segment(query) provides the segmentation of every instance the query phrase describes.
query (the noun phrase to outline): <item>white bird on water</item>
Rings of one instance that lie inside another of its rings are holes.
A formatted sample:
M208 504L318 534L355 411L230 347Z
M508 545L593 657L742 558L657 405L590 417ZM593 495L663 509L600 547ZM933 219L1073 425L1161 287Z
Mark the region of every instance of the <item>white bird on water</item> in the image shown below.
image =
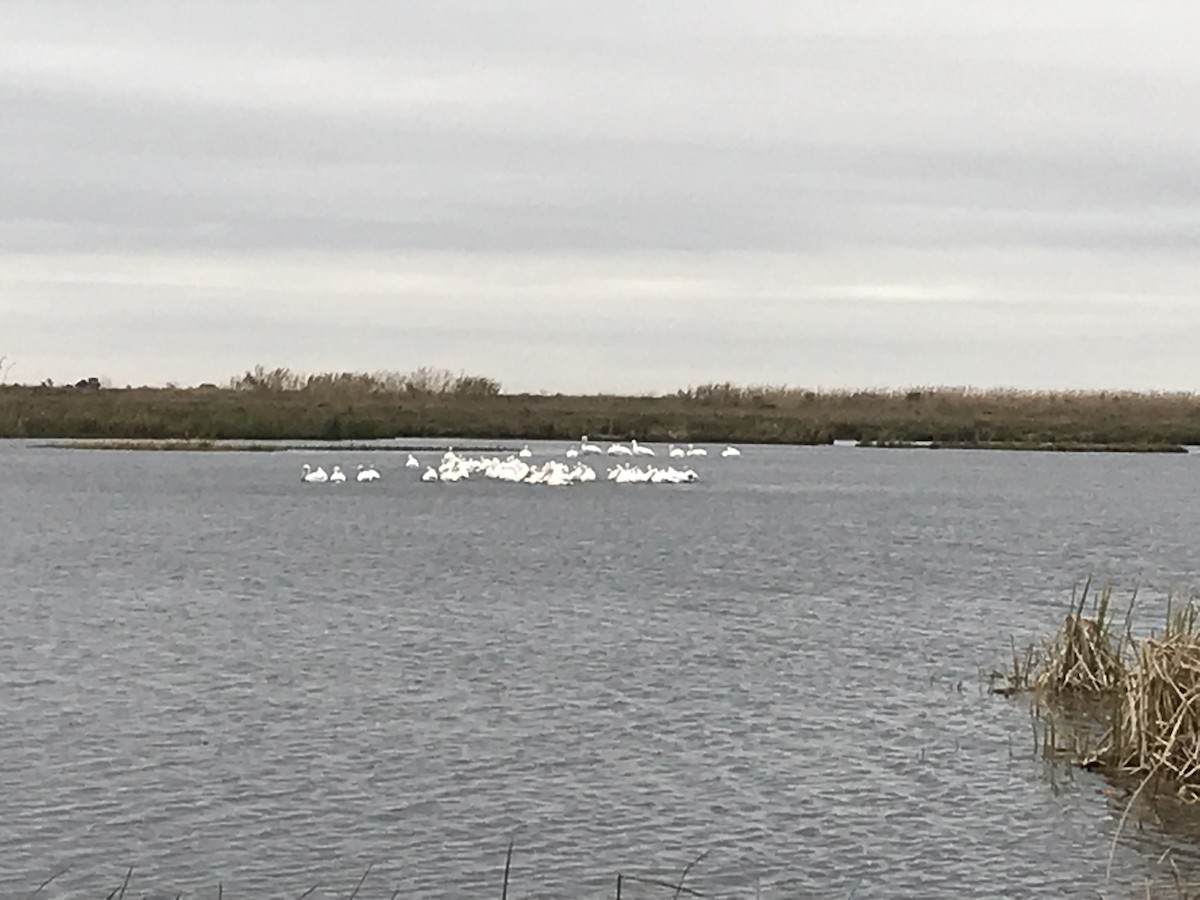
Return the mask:
M671 444L669 448L669 456L673 458L678 458L686 456L684 449Z
M414 455L408 454L407 460L405 464L407 468L418 468L420 464Z
M654 456L655 452L652 448L638 444L637 439L631 439L631 451L632 455Z
M531 466L513 453L506 458L465 456L448 451L439 467L429 466L421 477L424 482L454 482L474 480L478 477L507 482L546 486L563 486L596 481L598 476L595 470L582 461L571 464L552 459L540 464ZM618 483L683 484L699 481L699 477L692 469L659 468L653 465L643 468L628 462L620 462L608 472L607 479Z
M583 435L581 441L580 452L584 454L601 454L604 452L600 446L593 443L589 443L587 435Z
M323 483L328 480L328 476L323 467L319 466L316 470L312 470L310 464L304 464L302 471L302 480L309 483Z
M362 482L367 482L381 479L380 473L373 467L365 467L360 464L357 468L357 481Z
M694 445L689 443L686 455L689 456L707 456L707 450L695 447Z
M672 466L662 469L652 465L644 469L627 463L621 463L608 471L608 479L619 484L651 483L656 484L676 484L697 482L699 478L693 469L676 469Z
M527 443L518 453L518 457L523 458L529 458L533 455Z
M334 465L332 472L329 476L329 481L332 482L341 483L346 481L346 476L345 474L338 465Z
M731 445L722 450L721 457L734 457L741 456L741 451L737 448Z

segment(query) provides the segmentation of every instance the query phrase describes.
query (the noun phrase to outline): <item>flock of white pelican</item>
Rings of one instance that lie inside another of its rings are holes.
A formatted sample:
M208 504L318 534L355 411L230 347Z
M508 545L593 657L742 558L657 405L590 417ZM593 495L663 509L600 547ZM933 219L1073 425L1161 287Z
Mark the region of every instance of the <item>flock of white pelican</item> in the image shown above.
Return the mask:
M309 483L343 483L347 481L347 475L339 465L334 465L331 472L326 472L323 467L319 466L314 470L309 464L304 464L302 468L302 481ZM370 482L379 480L382 476L373 466L358 465L356 475L356 482Z
M431 483L455 482L477 477L516 483L560 486L597 481L596 469L577 458L582 456L599 455L626 457L655 457L658 453L651 447L632 440L627 444L613 443L606 448L590 442L586 434L577 445L566 448L564 455L571 463L550 459L540 463L525 462L534 455L528 445L504 458L493 456L464 456L449 448L442 456L437 466L427 465L419 480ZM606 471L606 480L622 484L679 484L699 481L699 475L690 467L660 466L650 463L618 462ZM336 464L329 474L319 465L315 470L306 463L302 469L302 480L309 483L346 482L347 476ZM670 444L665 454L672 459L707 456L707 450L688 444L684 447ZM375 468L359 465L355 480L362 482L379 480L381 476ZM742 455L736 447L728 446L719 455L725 459ZM420 461L410 452L405 463L407 469L421 468Z

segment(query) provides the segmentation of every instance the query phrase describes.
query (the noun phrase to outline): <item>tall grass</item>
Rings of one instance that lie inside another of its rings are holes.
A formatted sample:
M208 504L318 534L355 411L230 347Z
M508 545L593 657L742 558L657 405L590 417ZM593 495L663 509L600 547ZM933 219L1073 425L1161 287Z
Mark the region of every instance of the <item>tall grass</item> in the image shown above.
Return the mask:
M1171 784L1183 800L1200 800L1200 635L1197 631L1197 607L1190 601L1169 609L1163 633L1151 635L1137 641L1124 669L1110 728L1092 761L1106 770L1131 775L1153 776Z
M1090 581L1072 602L1071 607L1057 633L1047 645L1040 669L1033 677L1033 687L1044 697L1078 699L1082 698L1101 699L1121 689L1127 670L1121 654L1125 644L1125 634L1113 631L1111 586L1103 588L1094 600L1092 616L1084 616Z
M1059 631L1041 648L1031 647L1020 654L1013 646L1013 662L1004 685L993 691L1007 695L1028 692L1034 697L1030 709L1035 749L1052 762L1065 759L1106 776L1124 793L1123 808L1113 836L1107 863L1106 883L1110 879L1118 842L1136 806L1145 808L1164 831L1168 821L1182 822L1189 840L1194 840L1200 816L1200 610L1192 598L1169 598L1163 628L1135 638L1130 627L1136 591L1121 623L1114 617L1110 587L1098 592L1085 616L1089 584L1079 596L1074 596ZM1200 898L1200 884L1183 878L1172 862L1172 882L1145 886L1144 897Z
M867 391L832 391L776 386L701 385L660 396L505 394L495 379L438 369L310 374L259 365L230 379L225 386L114 389L0 385L0 437L175 439L371 439L383 437L480 437L577 440L584 433L594 438L668 441L820 444L842 439L880 445L932 442L942 446L1085 449L1168 449L1200 442L1200 397L1194 394L1051 392L933 388Z
M359 398L374 394L387 394L411 397L493 397L500 394L500 382L484 376L455 373L448 370L422 367L409 372L382 370L370 373L345 372L308 374L281 367L270 369L260 365L228 380L228 389L236 391L255 391L272 393L301 392L314 396Z
M1149 779L1189 803L1200 799L1200 609L1193 599L1169 599L1163 628L1140 637L1132 635L1130 624L1136 593L1121 623L1114 619L1110 587L1095 595L1088 615L1084 615L1088 592L1086 585L1081 595L1075 597L1059 631L1039 650L1029 649L1023 657L1015 652L1008 688L999 691L1031 690L1037 701L1036 713L1044 729L1059 733L1078 725L1081 712L1093 713L1106 727L1094 744L1073 739L1070 745L1081 765L1121 778ZM1060 749L1060 741L1044 742L1047 748Z

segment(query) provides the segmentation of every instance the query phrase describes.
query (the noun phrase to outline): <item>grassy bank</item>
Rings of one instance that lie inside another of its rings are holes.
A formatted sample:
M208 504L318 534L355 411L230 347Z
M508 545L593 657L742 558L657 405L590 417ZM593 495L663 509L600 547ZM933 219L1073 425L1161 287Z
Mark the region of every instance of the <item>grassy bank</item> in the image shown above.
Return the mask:
M391 445L376 443L345 441L337 442L290 440L270 443L254 442L237 442L203 439L99 439L50 439L40 447L59 449L127 451L254 452L270 453L301 449L307 452L329 451L343 453L351 452L382 453L443 452L446 448L445 442L420 445L409 442ZM474 445L470 449L475 452L498 453L515 452L518 448L514 445L507 446L497 445L484 446Z
M121 439L83 439L51 444L47 446L70 449L105 450L184 451L241 452L276 452L288 449L287 445L277 444L245 443L225 443L207 439L178 439L156 440Z
M1057 452L1186 453L1188 448L1180 444L1146 442L1142 443L1123 442L1110 443L1068 441L1041 442L1037 441L938 441L922 442L885 441L864 443L860 446L896 449L955 449Z
M661 396L504 394L490 379L468 376L416 378L392 374L298 376L286 370L263 372L260 368L221 387L103 389L98 387L0 386L0 437L214 441L223 440L362 440L399 437L577 440L584 433L597 440L636 438L644 442L722 442L816 444L849 439L879 446L912 446L922 442L938 447L1080 450L1178 450L1183 444L1200 444L1200 396L1192 394L1064 393L940 389L892 391L831 391L710 385Z

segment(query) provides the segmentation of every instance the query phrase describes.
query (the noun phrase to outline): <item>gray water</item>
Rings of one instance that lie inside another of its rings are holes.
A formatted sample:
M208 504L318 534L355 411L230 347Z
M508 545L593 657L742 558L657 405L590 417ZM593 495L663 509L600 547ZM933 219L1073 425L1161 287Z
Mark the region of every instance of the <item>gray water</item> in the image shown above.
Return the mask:
M1096 896L1120 813L1099 779L1084 773L1058 784L1033 754L1026 709L983 691L980 671L1005 660L1010 640L1038 639L1054 629L1073 586L1090 574L1153 595L1194 586L1194 537L1200 533L1200 457L749 447L742 458L696 460L702 483L682 486L597 483L558 489L491 482L423 485L395 452L165 453L60 450L0 442L0 896L22 896L66 868L38 897L104 897L135 867L128 895L242 897L346 897L369 864L374 867L358 897L499 897L506 846L515 841L510 897L611 897L616 874L673 877L705 850L686 883L715 897ZM385 475L378 485L302 485L300 464L373 462ZM1114 874L1132 884L1152 870L1155 841L1119 845ZM667 893L626 882L626 898Z

